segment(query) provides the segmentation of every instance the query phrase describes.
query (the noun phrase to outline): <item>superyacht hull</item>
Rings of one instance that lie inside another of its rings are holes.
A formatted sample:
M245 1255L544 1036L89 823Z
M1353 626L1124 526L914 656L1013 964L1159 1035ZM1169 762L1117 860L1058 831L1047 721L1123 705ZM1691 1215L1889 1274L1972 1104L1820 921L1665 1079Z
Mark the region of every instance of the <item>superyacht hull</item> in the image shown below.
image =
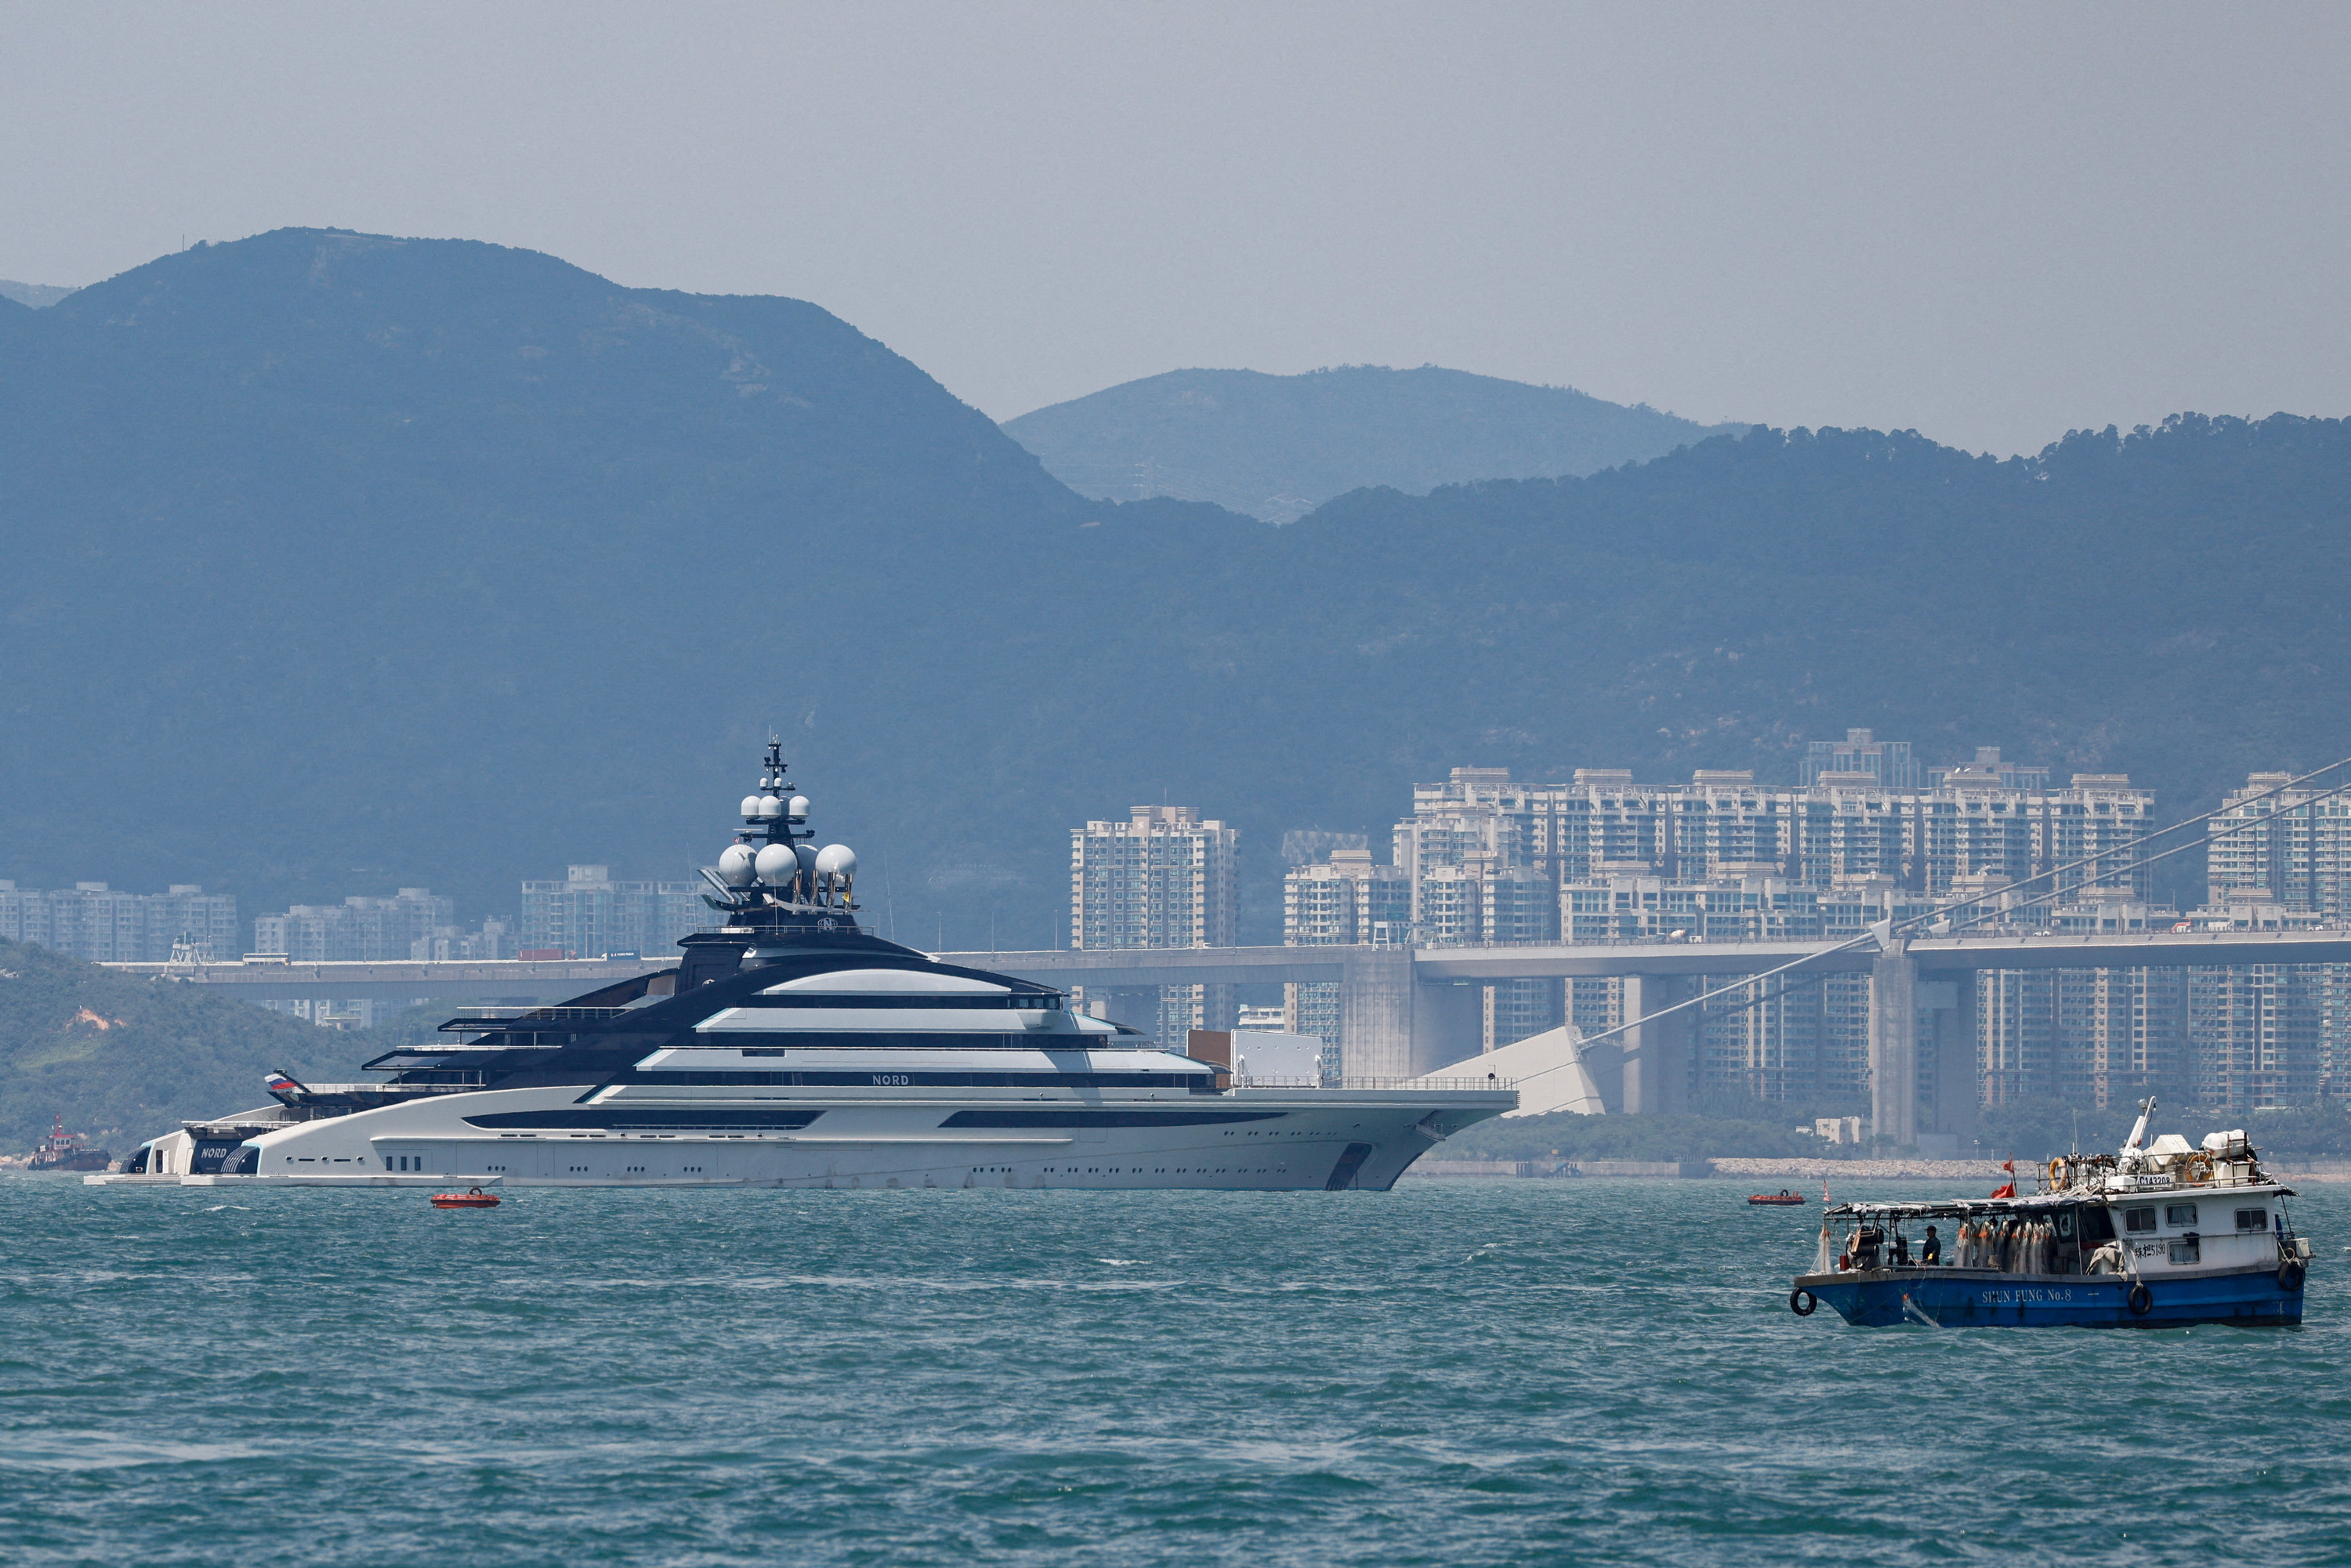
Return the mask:
M705 1099L584 1103L593 1084L442 1096L246 1135L231 1168L94 1178L100 1183L345 1186L496 1182L504 1186L1006 1187L1037 1189L1386 1190L1419 1155L1453 1131L1511 1107L1511 1091L1238 1089L1209 1096L1176 1093L1160 1100L1084 1101L972 1097L908 1100L846 1095L724 1103Z

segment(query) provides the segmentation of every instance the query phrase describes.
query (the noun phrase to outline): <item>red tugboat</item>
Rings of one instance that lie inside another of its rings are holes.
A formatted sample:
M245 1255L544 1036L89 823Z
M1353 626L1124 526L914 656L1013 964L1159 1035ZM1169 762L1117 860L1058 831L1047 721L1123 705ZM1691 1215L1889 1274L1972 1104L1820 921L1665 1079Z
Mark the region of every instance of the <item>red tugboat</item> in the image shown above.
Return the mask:
M68 1132L63 1128L61 1113L56 1117L52 1131L37 1146L26 1167L30 1171L101 1171L109 1169L112 1157L109 1150L85 1146L82 1134Z
M1787 1207L1802 1207L1808 1201L1805 1197L1783 1187L1778 1194L1750 1194L1747 1200L1750 1206Z

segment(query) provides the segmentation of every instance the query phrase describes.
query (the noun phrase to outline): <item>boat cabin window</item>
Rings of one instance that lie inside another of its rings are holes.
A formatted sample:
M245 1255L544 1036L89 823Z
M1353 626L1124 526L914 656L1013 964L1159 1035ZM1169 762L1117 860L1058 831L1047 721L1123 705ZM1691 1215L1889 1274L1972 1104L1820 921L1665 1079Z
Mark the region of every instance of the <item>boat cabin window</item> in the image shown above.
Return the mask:
M2081 1244L2085 1247L2095 1247L2114 1239L2116 1236L2111 1212L2104 1207L2095 1207L2085 1210L2080 1216Z
M2173 1239L2168 1245L2168 1261L2175 1265L2198 1263L2200 1260L2200 1239L2194 1235Z
M2235 1228L2239 1231L2262 1231L2268 1228L2267 1212L2264 1208L2241 1208L2235 1211Z
M2197 1224L2197 1206L2191 1203L2167 1205L2165 1208L2165 1222L2168 1227L2179 1228L2190 1228Z
M2070 1243L2075 1240L2076 1226L2076 1215L2073 1209L2062 1208L2056 1211L2053 1218L2055 1235L2060 1241Z
M2158 1228L2155 1210L2150 1207L2137 1207L2125 1211L2125 1228L2127 1233L2137 1233L2153 1232Z

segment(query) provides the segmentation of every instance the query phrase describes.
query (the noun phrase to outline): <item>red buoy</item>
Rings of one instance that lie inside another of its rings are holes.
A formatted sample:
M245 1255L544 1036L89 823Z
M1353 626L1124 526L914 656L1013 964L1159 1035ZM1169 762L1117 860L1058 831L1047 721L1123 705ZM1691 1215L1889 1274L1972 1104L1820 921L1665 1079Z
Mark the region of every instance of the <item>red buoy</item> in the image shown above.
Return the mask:
M476 1185L463 1193L444 1192L434 1194L430 1200L434 1207L444 1208L486 1208L498 1206L501 1200L497 1196L486 1192Z

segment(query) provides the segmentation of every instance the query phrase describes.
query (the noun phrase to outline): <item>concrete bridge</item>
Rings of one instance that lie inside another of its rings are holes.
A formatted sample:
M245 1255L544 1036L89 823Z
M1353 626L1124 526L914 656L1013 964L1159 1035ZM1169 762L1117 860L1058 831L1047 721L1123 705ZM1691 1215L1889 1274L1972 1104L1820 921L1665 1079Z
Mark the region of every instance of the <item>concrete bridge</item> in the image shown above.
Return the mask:
M2322 929L2125 933L2095 936L1958 935L1897 940L1885 952L1867 946L1837 953L1828 942L1620 942L1448 947L1342 946L947 952L941 960L1055 984L1116 989L1192 984L1335 983L1351 1074L1400 1078L1432 1071L1476 1051L1482 1034L1480 986L1514 978L1616 977L1625 980L1625 1015L1639 1021L1586 1061L1610 1110L1636 1113L1675 1110L1697 1040L1698 1009L1653 1016L1696 995L1698 977L1762 973L1817 955L1796 973L1870 974L1875 983L1867 1039L1876 1128L1908 1145L1919 1132L1961 1132L1917 1125L1921 1061L1935 1065L1934 1105L1973 1104L1975 986L1963 982L1975 971L2351 963L2351 927ZM322 963L114 964L116 971L162 977L246 998L418 1000L432 998L516 1003L555 1001L674 962L657 957L547 961Z
M1058 984L1111 988L1278 981L1338 984L1348 1072L1396 1077L1430 1071L1476 1052L1482 1034L1482 985L1519 978L1617 977L1624 981L1623 1012L1634 1026L1585 1053L1585 1065L1612 1113L1665 1113L1677 1109L1697 1045L1698 1009L1655 1016L1698 995L1698 977L1759 974L1813 956L1790 977L1821 972L1871 976L1868 1051L1875 1130L1908 1147L1921 1133L1971 1134L1978 1031L1974 971L2351 963L2351 927L2315 930L2168 931L2086 936L1967 934L1906 939L1836 951L1836 942L1623 942L1419 948L1361 946L1272 947L939 954L943 959ZM1919 1125L1921 1090L1946 1113L1943 1126ZM1931 1086L1919 1083L1922 1061L1938 1075Z

